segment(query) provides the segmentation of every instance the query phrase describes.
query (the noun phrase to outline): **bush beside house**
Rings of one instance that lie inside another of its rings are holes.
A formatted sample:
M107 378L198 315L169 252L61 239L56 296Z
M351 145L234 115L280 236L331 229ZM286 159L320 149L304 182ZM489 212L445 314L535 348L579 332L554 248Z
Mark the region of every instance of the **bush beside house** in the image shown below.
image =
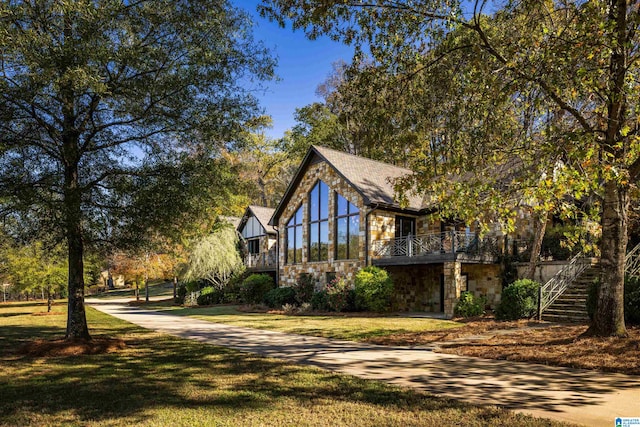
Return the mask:
M240 296L243 302L250 304L261 304L264 300L267 293L269 291L275 287L272 277L267 274L252 274L244 280L240 288Z
M461 296L459 300L454 309L455 316L464 318L469 317L482 316L485 312L486 298L480 297L476 297L472 292L466 291L461 293Z
M526 279L521 279L514 282L503 289L500 303L497 307L495 312L497 320L513 320L532 317L537 313L538 305L538 299L540 284L532 280Z
M355 304L358 309L379 312L385 312L391 310L391 300L394 289L393 282L387 271L375 266L371 266L361 269L355 276Z

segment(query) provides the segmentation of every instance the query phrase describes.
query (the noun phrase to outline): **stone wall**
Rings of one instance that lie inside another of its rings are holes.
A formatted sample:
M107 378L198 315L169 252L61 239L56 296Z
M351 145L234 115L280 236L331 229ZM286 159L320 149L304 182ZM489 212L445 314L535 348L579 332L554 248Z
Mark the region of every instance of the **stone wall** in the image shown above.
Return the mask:
M500 301L502 288L501 277L501 266L494 264L462 264L461 269L461 275L466 276L467 286L468 290L474 293L475 296L483 296L487 298L487 302L491 308L495 308Z
M395 290L394 295L393 306L394 310L403 311L411 311L442 312L440 292L443 269L442 263L435 265L397 266L389 266L385 268L389 273L393 280Z
M344 277L352 282L356 272L364 266L365 241L365 207L362 199L358 192L336 173L334 169L325 162L319 162L309 166L298 186L291 197L279 220L280 240L280 248L279 261L280 271L279 286L291 286L295 284L302 273L310 273L315 279L319 289L327 283L327 274ZM308 262L308 194L319 179L329 186L329 216L328 220L329 236L328 261ZM335 194L337 192L360 210L360 225L358 258L349 260L335 260L334 216L336 199ZM286 263L286 225L301 205L303 210L303 231L302 262L293 264Z

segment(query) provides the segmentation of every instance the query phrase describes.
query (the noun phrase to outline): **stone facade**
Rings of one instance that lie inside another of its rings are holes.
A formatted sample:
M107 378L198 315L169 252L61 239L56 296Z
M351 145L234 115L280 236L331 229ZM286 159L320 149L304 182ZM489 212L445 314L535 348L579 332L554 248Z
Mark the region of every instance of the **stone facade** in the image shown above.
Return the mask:
M442 286L443 264L435 264L433 265L397 266L391 266L385 267L393 279L395 288L393 304L393 309L400 311L419 311L439 313L443 311L441 299Z
M309 274L315 279L317 289L321 289L332 277L339 276L352 283L355 275L366 263L376 258L374 241L395 238L396 216L416 218L416 234L440 233L442 227L440 220L433 216L398 212L365 206L361 194L336 172L334 168L323 160L308 164L301 177L297 186L293 188L278 220L280 252L278 257L279 275L279 286L291 286L297 283L301 274ZM396 289L393 304L395 309L401 311L417 311L444 312L447 317L451 317L461 292L465 287L478 296L485 296L492 308L499 302L502 286L500 278L500 266L496 264L465 264L459 261L404 266L392 265L385 267L392 275ZM329 232L328 261L309 261L309 193L320 179L328 186L328 228ZM337 260L335 242L335 218L336 194L339 194L359 209L359 229L358 256L347 260ZM302 239L301 262L287 263L286 225L302 206ZM263 249L272 250L271 243L266 238ZM368 234L368 248L366 244L367 233Z
M315 279L319 289L327 283L327 278L333 275L343 277L352 282L356 272L364 266L365 236L365 207L361 196L355 189L336 173L334 169L325 162L318 162L309 166L300 183L294 191L279 220L280 244L279 264L280 268L279 286L292 286L297 282L300 274L305 273L311 274ZM309 240L308 195L319 179L329 187L329 195L328 200L329 256L327 261L310 262L308 244ZM347 260L335 260L335 218L334 214L337 192L360 210L360 223L358 258ZM302 263L287 263L286 256L286 225L301 205L303 213Z

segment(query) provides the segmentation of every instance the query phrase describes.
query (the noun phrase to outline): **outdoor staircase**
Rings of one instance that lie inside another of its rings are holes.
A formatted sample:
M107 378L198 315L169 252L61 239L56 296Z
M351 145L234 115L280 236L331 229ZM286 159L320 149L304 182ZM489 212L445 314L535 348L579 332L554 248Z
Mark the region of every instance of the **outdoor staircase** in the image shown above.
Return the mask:
M599 265L592 265L584 270L567 288L561 295L556 298L542 314L542 320L554 322L569 323L585 322L589 320L586 307L587 294L589 285L598 277L600 270Z
M600 274L600 265L589 262L579 254L572 259L568 265L559 272L541 288L540 295L539 319L556 322L584 322L588 320L588 315L586 307L588 288ZM640 243L627 253L625 260L625 275L640 277Z

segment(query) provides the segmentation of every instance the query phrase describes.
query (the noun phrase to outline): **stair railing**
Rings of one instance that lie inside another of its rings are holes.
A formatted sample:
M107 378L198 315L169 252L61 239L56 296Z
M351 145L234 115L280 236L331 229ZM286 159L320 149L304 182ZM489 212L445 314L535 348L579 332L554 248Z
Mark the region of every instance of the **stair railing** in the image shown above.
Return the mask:
M640 277L640 243L631 250L626 254L625 261L625 274L629 276L633 276Z
M582 253L578 253L559 271L547 282L539 288L538 315L538 319L541 320L542 314L559 296L566 291L566 290L591 264L589 260L584 258Z

